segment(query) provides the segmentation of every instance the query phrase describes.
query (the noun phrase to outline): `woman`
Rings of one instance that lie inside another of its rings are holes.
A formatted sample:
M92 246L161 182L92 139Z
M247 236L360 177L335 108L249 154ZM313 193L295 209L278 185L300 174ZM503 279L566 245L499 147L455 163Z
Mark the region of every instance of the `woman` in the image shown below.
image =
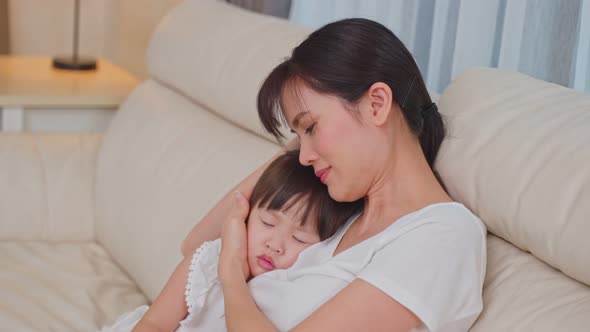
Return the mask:
M467 331L482 310L482 287L485 274L485 228L479 219L461 205L452 201L432 168L445 131L441 116L432 102L416 64L409 52L392 32L378 23L363 19L348 19L329 24L314 32L293 51L292 56L274 69L261 87L258 98L259 115L266 129L279 138L279 124L286 123L296 135L300 148L300 163L313 167L317 176L328 188L330 196L337 201L354 201L364 197L364 211L324 244L306 249L295 266L284 273L274 271L251 281L252 290L247 287L242 271L246 245L244 220L248 209L231 210L232 217L226 218L223 211L231 202L231 197L224 198L185 240L184 250L219 234L219 219L225 219L222 232L223 245L219 265L219 275L224 295L228 331L275 331L285 329L296 331ZM246 193L260 170L236 187ZM270 294L278 293L274 303L256 294L265 290ZM281 299L293 299L288 307Z

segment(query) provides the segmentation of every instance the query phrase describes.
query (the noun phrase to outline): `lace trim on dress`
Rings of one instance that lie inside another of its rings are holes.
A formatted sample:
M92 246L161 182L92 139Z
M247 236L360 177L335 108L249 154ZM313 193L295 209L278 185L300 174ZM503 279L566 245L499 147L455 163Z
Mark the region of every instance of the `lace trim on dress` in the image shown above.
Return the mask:
M197 309L201 309L204 305L205 299L202 295L206 293L217 280L217 270L219 250L220 239L213 241L206 241L196 250L192 257L185 289L185 301L188 309L188 313L191 314Z

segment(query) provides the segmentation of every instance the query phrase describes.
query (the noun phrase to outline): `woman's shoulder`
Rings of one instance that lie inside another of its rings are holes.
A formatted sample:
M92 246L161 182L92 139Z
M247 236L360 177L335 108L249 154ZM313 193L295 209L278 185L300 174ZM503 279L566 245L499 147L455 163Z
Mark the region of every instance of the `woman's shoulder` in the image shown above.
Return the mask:
M460 227L461 228L472 228L484 234L487 232L485 225L478 216L477 216L464 205L461 203L452 201L454 202L447 202L432 204L422 209L423 211L422 216L418 215L418 221L421 220L428 222L437 223L437 222Z
M378 244L374 248L368 262L358 274L359 278L378 288L412 311L418 317L432 330L456 330L457 326L470 326L483 308L481 290L485 279L486 261L485 228L479 218L461 204L452 202L433 204L405 216L386 229Z
M446 241L450 239L455 239L464 241L470 239L476 243L482 243L485 239L487 231L483 222L466 207L462 204L457 202L443 202L429 205L419 210L413 212L401 218L395 222L389 227L383 231L380 237L382 242L389 242L399 238L408 236L422 238L426 241Z

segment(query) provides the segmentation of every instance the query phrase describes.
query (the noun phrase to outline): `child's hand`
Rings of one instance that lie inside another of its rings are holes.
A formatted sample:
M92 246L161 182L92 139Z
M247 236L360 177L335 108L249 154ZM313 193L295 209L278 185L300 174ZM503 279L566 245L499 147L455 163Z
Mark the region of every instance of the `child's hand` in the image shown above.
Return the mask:
M245 222L249 212L249 203L245 196L237 190L234 194L234 202L228 218L223 224L221 237L222 241L222 246L218 272L221 282L227 281L241 274L246 281L250 274L247 259L247 241L246 224Z

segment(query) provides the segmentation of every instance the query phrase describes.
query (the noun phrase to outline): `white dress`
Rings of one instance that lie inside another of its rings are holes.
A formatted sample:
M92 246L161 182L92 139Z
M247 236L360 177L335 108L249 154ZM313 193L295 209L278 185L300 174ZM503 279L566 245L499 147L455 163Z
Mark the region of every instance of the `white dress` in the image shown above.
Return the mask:
M486 229L481 221L460 203L439 203L431 205L400 218L380 233L334 256L334 252L344 233L357 218L352 219L330 239L310 246L302 252L293 266L284 270L274 270L260 275L249 281L250 291L257 305L279 330L284 331L291 329L355 279L362 279L390 296L413 312L424 324L414 331L421 332L456 332L467 331L477 318L483 308L482 293L486 262ZM223 299L219 283L216 279L217 261L202 262L212 266L212 270L206 269L202 276L216 274L201 284L205 286L199 293L193 287L187 294L188 301L194 293L200 310L208 310L199 314L195 308L181 327L186 329L180 331L225 331L225 318L223 314ZM191 284L202 275L194 273L205 268L200 264L193 264L193 277ZM198 254L195 262L201 262ZM196 322L193 317L201 317ZM208 326L202 329L198 326Z
M177 332L203 331L226 331L224 312L224 306L222 290L218 278L217 271L219 258L221 247L221 239L214 240L203 243L195 252L192 257L185 292L185 299L188 310L188 314L186 318L180 322ZM143 305L130 312L120 316L112 326L104 327L100 332L130 332L147 311L149 307L147 305Z

